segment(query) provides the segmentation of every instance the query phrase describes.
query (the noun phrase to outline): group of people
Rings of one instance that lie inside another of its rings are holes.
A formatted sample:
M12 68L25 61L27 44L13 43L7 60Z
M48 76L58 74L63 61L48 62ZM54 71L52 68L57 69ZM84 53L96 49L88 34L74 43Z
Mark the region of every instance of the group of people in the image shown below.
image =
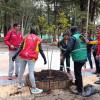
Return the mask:
M42 41L40 37L38 37L38 35L34 30L33 28L30 28L30 30L29 34L25 37L23 37L21 32L21 28L20 24L17 24L17 23L12 26L14 27L10 29L4 38L5 43L8 45L9 49L9 68L8 79L11 80L12 80L12 77L14 73L14 62L15 64L15 76L18 77L18 84L19 82L18 88L22 88L24 84L23 83L23 75L25 70L26 64L28 64L29 76L30 81L32 85L31 92L32 93L40 93L44 90L37 88L36 87L34 73L34 69L35 63L38 58L39 51L42 56L44 60L44 64L46 64L47 63L46 58L42 49L41 45L41 41Z
M100 49L99 45L100 37L100 28L98 25L97 30L97 40L95 41L89 37L91 36L88 33L88 37L85 37L84 34L82 34L79 32L77 27L73 27L69 30L71 31L66 31L63 35L63 39L58 43L58 47L59 47L61 52L60 55L60 71L67 70L68 73L70 73L70 56L71 56L74 63L74 67L75 83L76 87L79 95L83 95L84 90L83 89L83 83L81 70L83 66L87 66L85 65L88 58L90 65L91 69L93 68L91 56L91 52L93 48L93 53L96 67L96 71L94 72L98 77L100 74L100 59L99 61ZM64 60L66 60L66 68L64 65ZM100 81L97 81L96 83L98 82L100 85Z
M9 49L9 68L8 79L11 80L14 72L14 62L15 64L15 76L18 77L19 88L21 88L23 86L23 82L22 80L26 65L27 64L28 64L29 74L29 78L32 85L31 92L34 93L40 93L44 90L36 88L36 86L34 74L34 69L35 63L38 58L38 54L40 53L44 60L44 64L46 64L47 63L45 55L42 49L41 42L42 40L34 30L33 28L30 28L30 30L29 34L25 37L22 36L21 29L21 25L16 23L12 26L14 27L10 29L4 38L5 43L8 45ZM96 49L96 52L94 49L95 57L96 68L96 73L100 73L100 35L100 27L98 28L97 26L97 41L94 41L87 38L82 34L78 31L78 28L74 26L63 34L63 38L58 44L59 47L61 52L60 55L60 71L67 70L68 73L70 73L70 57L71 55L74 63L74 67L75 83L79 95L83 95L83 83L81 70L83 65L84 66L87 60L87 56L90 62L91 68L93 68L93 66L91 62L91 54L90 50L94 44L98 46ZM66 58L66 67L64 67L64 62Z

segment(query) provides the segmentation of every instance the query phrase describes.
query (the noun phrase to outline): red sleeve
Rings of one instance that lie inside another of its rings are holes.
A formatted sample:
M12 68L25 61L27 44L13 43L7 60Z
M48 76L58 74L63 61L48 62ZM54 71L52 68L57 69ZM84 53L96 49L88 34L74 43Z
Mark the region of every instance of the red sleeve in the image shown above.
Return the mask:
M98 45L97 51L96 55L99 56L100 54L100 45Z
M10 46L11 45L10 40L11 35L11 31L8 31L8 32L4 38L4 41L6 45Z
M99 53L97 49L96 57L97 56L99 56Z

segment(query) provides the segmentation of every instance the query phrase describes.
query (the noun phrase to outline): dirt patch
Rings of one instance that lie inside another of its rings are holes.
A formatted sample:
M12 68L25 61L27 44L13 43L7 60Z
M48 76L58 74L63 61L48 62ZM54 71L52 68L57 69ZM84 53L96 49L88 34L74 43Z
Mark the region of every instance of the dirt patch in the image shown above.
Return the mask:
M17 88L17 84L13 84L15 85L4 86L0 86L0 100L100 100L100 93L98 93L89 97L84 97L73 94L67 90L58 89L54 90L52 90L52 91L48 93L44 93L35 95L31 95L28 87L27 86L22 88L23 89L19 90ZM82 78L84 79L84 85L89 84L93 84L97 80L99 79L94 75L95 76L90 76ZM100 88L100 85L94 85L96 86L99 88Z
M36 72L35 74L36 80L36 84L38 88L41 88L45 90L52 89L52 90L57 89L66 89L70 87L72 83L72 81L68 75L67 73L57 70L43 70L40 72ZM30 74L26 75L26 82L29 87L33 87L31 85L31 83L29 79L29 75Z

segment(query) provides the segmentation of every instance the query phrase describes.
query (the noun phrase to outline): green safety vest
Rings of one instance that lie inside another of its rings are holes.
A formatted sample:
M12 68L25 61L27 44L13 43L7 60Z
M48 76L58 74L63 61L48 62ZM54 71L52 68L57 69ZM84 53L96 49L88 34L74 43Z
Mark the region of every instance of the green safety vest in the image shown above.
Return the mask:
M86 43L80 39L81 34L79 33L77 33L73 35L74 38L75 36L76 40L74 49L71 54L72 56L73 61L82 61L87 59L87 50Z

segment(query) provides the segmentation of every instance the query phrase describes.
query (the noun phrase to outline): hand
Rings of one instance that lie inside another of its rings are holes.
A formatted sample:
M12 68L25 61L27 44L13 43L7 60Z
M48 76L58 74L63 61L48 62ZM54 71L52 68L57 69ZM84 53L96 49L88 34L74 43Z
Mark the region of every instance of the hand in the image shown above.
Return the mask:
M12 59L12 61L15 61L16 57L17 56L13 56Z
M47 62L48 61L44 60L44 64L47 64Z
M98 56L96 54L96 58L98 61Z
M12 45L10 45L10 48L12 49L16 48Z

